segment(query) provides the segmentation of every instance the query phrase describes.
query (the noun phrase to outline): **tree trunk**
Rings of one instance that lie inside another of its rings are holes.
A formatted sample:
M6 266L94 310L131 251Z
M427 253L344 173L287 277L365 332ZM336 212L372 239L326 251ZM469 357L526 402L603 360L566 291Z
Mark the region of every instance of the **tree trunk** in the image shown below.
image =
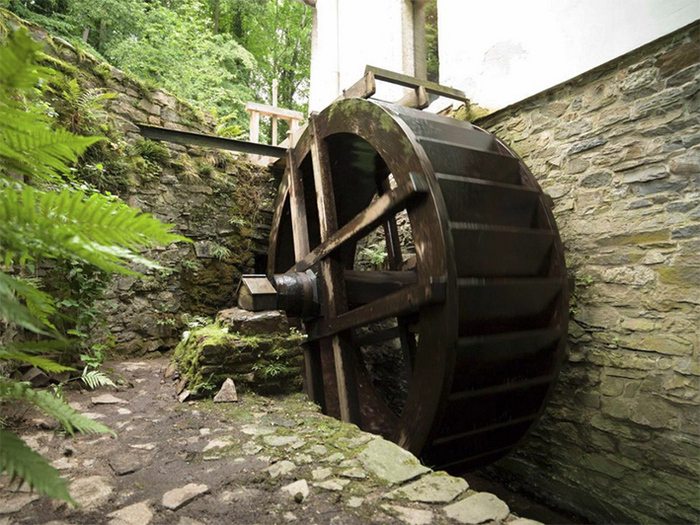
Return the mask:
M220 8L220 0L215 0L214 5L214 29L213 31L216 36L219 32L219 28Z

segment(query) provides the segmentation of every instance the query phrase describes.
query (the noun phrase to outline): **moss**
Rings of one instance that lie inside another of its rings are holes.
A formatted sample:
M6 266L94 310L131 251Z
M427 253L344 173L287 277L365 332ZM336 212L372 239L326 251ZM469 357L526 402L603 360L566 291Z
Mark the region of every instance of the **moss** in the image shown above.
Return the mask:
M653 231L631 234L626 234L616 235L598 240L597 244L601 246L628 245L631 244L638 245L652 243L669 240L670 235L670 231L666 229L662 230Z
M681 267L661 267L657 269L661 282L668 284L689 287L695 287L700 286L700 267L683 266Z
M302 381L303 358L300 346L304 336L295 331L287 335L282 334L247 336L227 333L227 329L216 323L193 331L176 348L173 358L182 376L188 378L188 388L193 395L204 395L217 389L227 377L231 377L240 389L245 390L248 386L255 391L265 394L299 391ZM251 373L254 379L251 384Z
M62 73L71 77L77 77L79 71L77 67L51 55L44 54L41 58L41 63L46 66L50 67L59 71Z

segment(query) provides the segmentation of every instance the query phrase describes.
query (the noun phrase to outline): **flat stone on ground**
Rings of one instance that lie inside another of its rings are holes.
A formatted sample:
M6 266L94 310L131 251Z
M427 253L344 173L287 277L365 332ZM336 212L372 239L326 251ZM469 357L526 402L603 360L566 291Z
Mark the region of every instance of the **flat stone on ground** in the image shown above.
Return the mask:
M126 404L127 402L126 400L116 397L110 394L102 394L104 395L96 396L91 398L91 402L96 405L101 404Z
M333 491L342 491L346 485L350 483L350 480L337 478L333 478L315 484L315 486L328 490Z
M7 514L11 514L19 511L27 505L40 497L38 494L30 493L21 494L17 495L11 492L8 492L4 495L11 495L11 498L5 499L0 499L0 515Z
M108 462L110 466L116 475L120 476L132 473L140 469L143 465L143 458L137 453L132 454L120 455L110 458Z
M162 505L171 510L176 510L197 497L208 492L209 488L206 486L208 485L191 483L180 488L172 489L164 494L162 500Z
M380 478L393 484L406 482L410 480L430 471L430 469L420 464L414 456L397 445L380 438L371 441L358 456L365 468Z
M266 436L262 439L267 445L271 446L276 447L294 444L294 443L299 441L299 438L296 436Z
M245 434L256 436L262 435L266 435L275 434L276 431L272 428L259 426L260 425L243 425L240 430Z
M202 451L202 452L206 452L210 450L228 447L232 445L232 441L221 439L213 439L206 444Z
M108 525L147 525L151 520L153 516L153 513L150 508L150 502L147 500L123 508L109 514L107 516L114 519L109 521Z
M289 473L297 467L293 462L287 460L283 460L273 464L266 469L269 473L272 478L274 479L281 476L284 476Z
M410 525L428 525L432 522L433 514L431 511L393 505L383 505L382 508L390 513L394 515L402 521Z
M356 468L351 468L340 472L340 476L349 478L358 479L363 479L367 476L364 470L360 468L354 467Z
M348 507L353 508L359 508L364 502L364 498L355 496L349 498L346 504Z
M464 524L477 524L489 521L497 521L505 519L510 512L507 504L494 495L489 493L478 493L447 506L443 510L448 517Z
M86 510L98 507L108 501L113 491L113 487L107 482L107 478L100 476L93 476L85 478L81 478L72 482L69 488L70 493L73 498L80 506L84 510Z
M468 484L464 479L435 473L425 476L420 479L405 486L399 488L385 495L385 497L390 499L403 498L416 502L435 503L448 503L452 501L461 494L468 489Z
M302 479L284 486L280 490L289 494L294 498L297 503L301 503L303 501L308 497L309 493L309 489L307 481Z
M317 468L319 469L314 469L312 472L312 477L313 477L315 481L320 481L325 479L331 476L333 471L329 468Z

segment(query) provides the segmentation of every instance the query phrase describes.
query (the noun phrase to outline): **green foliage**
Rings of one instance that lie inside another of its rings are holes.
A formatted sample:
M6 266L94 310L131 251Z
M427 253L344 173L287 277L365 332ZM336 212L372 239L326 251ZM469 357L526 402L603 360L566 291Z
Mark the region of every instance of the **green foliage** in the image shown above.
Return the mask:
M219 115L235 114L238 121L245 121L244 103L254 98L254 93L250 88L250 72L256 69L256 62L249 52L228 35L213 35L208 26L208 20L202 18L203 10L200 2L192 0L180 3L174 9L159 5L150 6L137 21L135 31L105 52L106 57L122 68L141 78L149 80L203 109L215 109Z
M0 113L3 117L0 133L0 323L13 323L37 335L53 337L56 341L0 344L0 361L20 361L54 373L67 369L41 354L65 350L65 335L80 335L82 326L91 320L77 320L69 330L62 324L58 308L73 308L89 316L94 314L72 296L56 297L39 289L39 281L28 276L38 263L48 260L67 262L79 286L100 288L101 271L139 274L131 267L135 262L145 267L158 267L138 254L142 247L187 240L169 232L168 228L149 215L132 209L116 198L74 189L69 166L87 147L102 139L98 137L82 137L54 125L36 87L48 78L55 78L56 72L36 64L42 57L40 44L35 43L24 29L11 32L0 49ZM48 462L32 451L14 434L2 429L0 452L0 471L22 480L40 493L72 502L64 483ZM68 432L97 433L111 432L106 427L78 413L53 393L35 390L27 383L0 378L0 401L29 403L56 419ZM109 384L109 377L89 368L100 358L93 352L81 377L88 387ZM70 93L65 93L89 119L99 95L85 97L69 83Z
M7 0L12 11L46 28L98 56L104 57L121 69L145 81L168 90L197 107L213 112L222 119L220 134L224 136L239 136L249 126L243 103L256 99L270 104L273 78L279 80L279 106L305 111L309 87L312 10L301 3L289 0L146 0ZM280 124L280 134L285 132L286 124L283 120Z
M77 506L69 494L66 481L61 478L58 473L44 457L30 449L23 440L10 431L0 429L0 465L13 482L16 478L22 480L39 493L70 502Z
M170 157L170 151L161 143L147 139L143 139L136 142L133 147L134 152L142 157L155 163L162 164L166 162Z

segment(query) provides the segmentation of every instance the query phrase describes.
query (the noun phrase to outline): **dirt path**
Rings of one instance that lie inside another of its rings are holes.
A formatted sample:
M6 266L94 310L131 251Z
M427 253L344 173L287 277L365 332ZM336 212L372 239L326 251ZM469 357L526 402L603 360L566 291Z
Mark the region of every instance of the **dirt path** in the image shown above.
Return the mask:
M173 383L161 379L168 362L166 358L143 361L126 361L112 364L115 373L123 379L124 387L93 392L68 391L67 399L76 408L114 429L118 435L67 438L54 430L39 428L40 420L22 433L28 444L52 460L65 477L72 480L71 495L82 504L79 509L28 493L7 490L7 477L0 477L0 525L21 524L86 525L120 525L277 524L284 523L353 525L368 523L407 524L478 523L495 520L514 525L532 525L538 523L515 517L501 500L490 494L471 491L464 480L432 473L406 452L392 444L323 415L301 395L272 399L244 393L237 403L215 404L210 401L177 403Z

